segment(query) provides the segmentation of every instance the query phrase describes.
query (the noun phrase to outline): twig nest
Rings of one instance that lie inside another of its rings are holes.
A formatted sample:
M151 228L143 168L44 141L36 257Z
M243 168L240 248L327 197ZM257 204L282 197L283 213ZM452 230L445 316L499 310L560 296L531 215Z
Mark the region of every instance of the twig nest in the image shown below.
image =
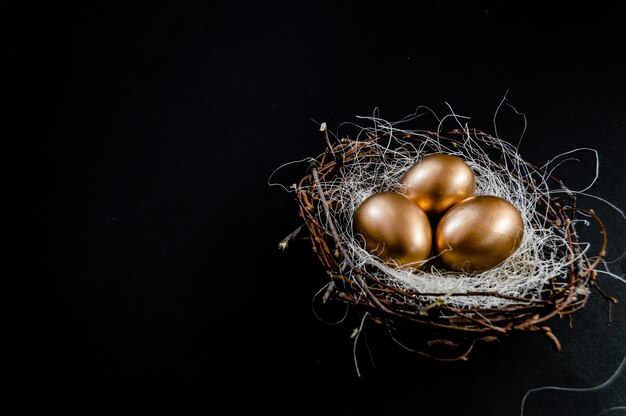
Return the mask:
M516 149L507 142L482 131L465 127L448 131L401 130L392 124L373 117L373 127L360 127L355 137L331 138L326 128L322 129L328 148L319 156L311 160L309 170L296 185L296 197L313 252L330 277L324 299L345 302L366 314L368 321L384 327L395 341L407 349L438 359L466 359L477 341L493 341L508 333L541 331L560 349L560 344L546 323L553 316L570 316L584 306L596 276L595 268L606 251L605 226L593 211L576 206L575 194L563 186L563 181L552 174L552 166L537 167L523 159ZM587 242L580 240L575 227L581 223L596 223L602 242L595 255ZM426 267L407 267L426 261Z

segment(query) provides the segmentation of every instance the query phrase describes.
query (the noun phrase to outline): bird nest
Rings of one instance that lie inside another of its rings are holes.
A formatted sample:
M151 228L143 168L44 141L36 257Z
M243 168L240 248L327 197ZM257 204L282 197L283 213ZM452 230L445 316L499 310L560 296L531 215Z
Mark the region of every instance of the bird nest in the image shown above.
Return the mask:
M568 317L585 306L597 276L597 268L605 254L607 239L603 223L594 210L576 206L576 192L568 189L553 173L554 165L537 166L523 159L516 148L498 137L460 124L444 133L440 130L404 130L373 117L374 127L360 128L354 138L334 137L323 123L320 129L326 145L324 152L309 161L307 172L293 188L304 224L298 229L307 230L312 250L330 278L320 293L324 302L343 301L362 313L365 321L384 327L395 342L410 351L440 360L465 360L478 342L490 342L512 333L542 332L559 351L560 343L548 324L555 317ZM525 229L522 244L514 255L493 269L479 273L456 272L432 266L419 269L393 267L366 251L355 237L352 227L352 217L358 204L374 193L394 189L403 171L425 156L442 153L456 155L466 160L476 175L476 194L488 194L502 197L516 206L522 215ZM583 240L576 226L581 223L593 227L595 244ZM295 232L281 242L282 249L296 236Z

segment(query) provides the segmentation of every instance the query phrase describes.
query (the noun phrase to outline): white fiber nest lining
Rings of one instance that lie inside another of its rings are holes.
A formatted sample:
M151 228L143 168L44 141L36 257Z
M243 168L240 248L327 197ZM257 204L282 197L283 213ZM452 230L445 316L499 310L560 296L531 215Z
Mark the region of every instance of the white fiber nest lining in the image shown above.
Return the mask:
M360 152L374 148L381 157L357 157L343 166L344 175L327 184L322 177L322 188L333 190L325 195L331 207L331 218L327 218L323 208L317 209L321 224L328 224L329 219L333 221L352 264L363 269L388 285L423 294L448 294L442 298L447 306L459 308L496 308L522 302L488 294L467 296L461 294L471 292L488 292L524 298L530 300L542 297L542 292L549 289L547 284L551 279L554 288L567 286L567 276L570 264L580 264L589 245L584 243L571 249L564 229L546 223L547 208L538 202L542 199L549 201L552 193L572 193L566 189L550 189L547 175L558 166L557 157L542 167L545 173L529 167L515 147L500 138L474 133L468 126L460 123L458 116L454 116L463 132L461 145L455 145L423 130L403 130L397 125L403 122L391 123L376 117L360 117L373 123L370 127L357 126L360 130L352 145ZM353 215L360 203L373 193L396 190L398 181L404 172L425 156L438 153L455 155L464 159L476 174L476 194L498 196L512 203L521 213L524 224L524 238L518 250L496 268L476 274L432 268L421 270L394 267L387 265L364 249L353 233ZM497 162L499 168L494 167L485 149L498 149L502 156ZM442 296L420 296L420 301L428 305ZM395 294L389 296L407 302L415 302L413 298ZM524 180L535 181L531 192ZM404 139L406 135L419 136L420 140ZM354 271L348 266L344 274L351 275ZM367 132L382 139L373 141Z

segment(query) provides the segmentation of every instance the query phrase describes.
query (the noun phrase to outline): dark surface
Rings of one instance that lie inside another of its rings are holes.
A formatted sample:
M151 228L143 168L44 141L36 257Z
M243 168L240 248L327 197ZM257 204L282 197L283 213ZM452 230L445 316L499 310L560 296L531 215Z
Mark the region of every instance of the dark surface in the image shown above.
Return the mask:
M578 147L594 147L600 155L600 177L591 192L625 209L626 41L622 12L601 3L552 11L519 1L505 9L495 2L458 3L427 1L408 9L405 3L343 5L298 1L275 6L237 2L155 5L24 5L5 11L8 67L9 140L3 159L11 212L4 219L9 235L10 294L18 305L8 314L11 352L5 356L17 414L212 414L265 411L295 414L518 415L525 391L540 386L586 387L600 384L617 369L626 352L626 284L601 274L601 287L623 301L612 308L612 325L607 325L607 303L594 291L586 308L575 315L573 330L563 320L550 322L564 347L558 354L541 335L512 336L497 344L480 346L466 363L435 363L402 351L377 332L367 335L372 360L362 336L355 350L362 377L356 376L350 332L359 324L359 315L351 312L343 324L325 325L313 313L312 298L328 279L305 243L280 252L277 242L300 224L293 196L267 183L271 172L283 163L317 155L324 148L315 122L326 121L331 129L379 109L381 118L398 120L424 104L445 115L448 102L458 114L472 116L471 125L491 132L493 113L508 90L508 101L527 116L528 126L520 152L540 164L560 153ZM616 405L626 406L626 374L611 385L593 393L539 392L529 396L525 415L595 415ZM583 199L605 219L610 236L609 260L626 251L626 222L605 203ZM509 107L498 120L499 134L517 140L523 124ZM582 163L561 171L578 190L593 178L593 165ZM304 173L304 166L296 166L276 179L288 185ZM342 317L344 306L315 309L330 321ZM610 266L622 276L626 268L623 257Z

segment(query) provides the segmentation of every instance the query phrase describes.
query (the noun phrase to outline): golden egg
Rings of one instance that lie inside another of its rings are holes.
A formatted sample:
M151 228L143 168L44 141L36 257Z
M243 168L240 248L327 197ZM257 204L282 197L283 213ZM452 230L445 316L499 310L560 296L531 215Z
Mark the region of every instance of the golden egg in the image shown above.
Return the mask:
M432 245L432 230L427 216L414 202L402 195L395 192L382 192L371 195L356 208L353 225L356 239L363 243L365 248L383 261L393 265L410 265L414 267L419 267L423 261L430 256Z
M522 218L516 207L504 199L494 196L475 196L462 201L451 208L441 219L437 226L435 238L436 251L440 255L439 259L447 268L458 271L480 272L488 270L496 266L515 252L520 246L524 232L524 226Z
M475 175L467 163L461 158L456 156L443 154L428 155L411 167L400 178L397 190L414 201L431 217L438 217L444 214L450 207L466 198L473 196L475 192Z

